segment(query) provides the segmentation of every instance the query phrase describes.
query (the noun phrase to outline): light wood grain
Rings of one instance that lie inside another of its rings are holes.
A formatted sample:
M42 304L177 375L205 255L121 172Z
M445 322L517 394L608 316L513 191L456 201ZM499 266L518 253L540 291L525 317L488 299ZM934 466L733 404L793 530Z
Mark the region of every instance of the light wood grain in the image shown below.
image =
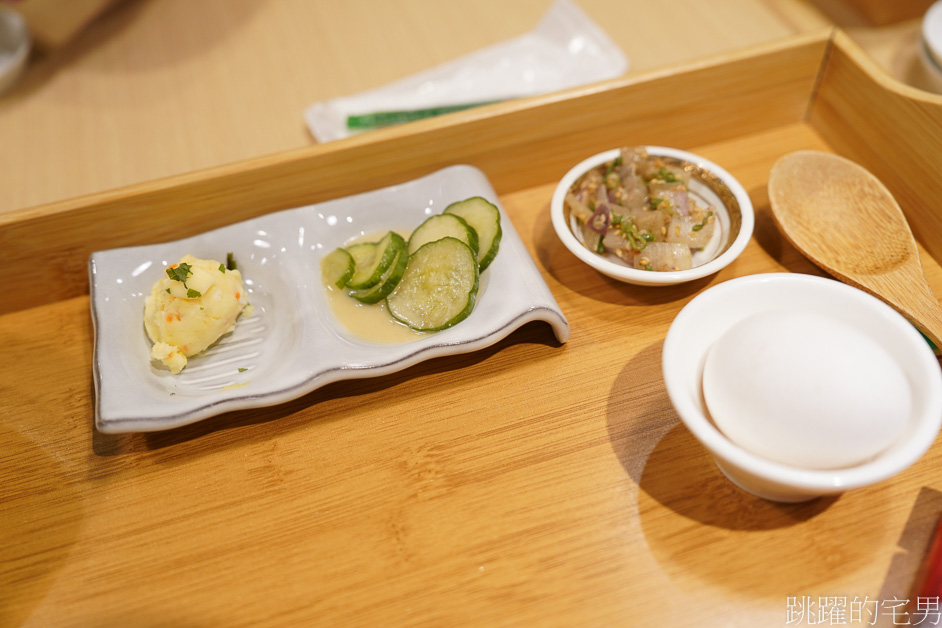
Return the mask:
M942 216L937 199L942 198L942 179L938 175L939 156L942 152L942 95L931 94L900 82L886 73L844 31L838 30L834 33L836 45L829 56L809 119L838 152L864 166L885 184L899 203L915 235L937 260L942 258Z
M303 121L303 109L315 102L375 88L531 30L549 8L553 0L396 0L199 0L127 0L105 13L65 46L36 57L20 84L0 100L0 212L22 209L313 145ZM820 29L828 21L801 0L722 0L710 3L676 0L671 6L668 32L650 26L666 21L662 7L643 0L579 0L577 4L613 38L631 60L631 72L643 72ZM77 0L27 0L48 6L52 2L72 4Z
M736 276L774 271L823 274L783 238L772 220L767 190L769 170L781 155L801 149L832 151L850 144L846 128L822 113L840 96L839 88L815 81L838 81L856 97L873 98L882 86L857 64L851 42L820 35L610 85L416 125L331 147L319 147L16 214L18 224L81 226L67 216L116 210L122 198L183 215L189 202L213 220L240 194L251 198L229 216L233 220L303 198L311 201L407 176L439 163L422 138L446 141L497 183L501 203L571 324L572 340L560 347L547 324L530 324L484 351L428 361L387 377L339 382L278 407L231 413L163 433L107 436L93 430L92 333L87 296L56 297L0 316L0 596L0 624L33 626L590 625L746 627L784 625L789 598L904 599L942 505L942 442L938 441L913 468L877 486L799 505L775 505L735 490L679 421L659 375L662 339L677 312L701 290ZM755 235L740 258L717 275L691 284L653 289L617 283L583 265L560 244L549 223L548 205L557 176L586 152L660 139L698 153L728 169L748 191L757 211ZM663 120L647 97L675 94L682 85L697 87L693 101L668 107ZM152 237L154 227L143 210L114 238L130 242ZM930 286L942 291L942 266L919 244ZM374 158L379 179L353 181L351 165ZM904 93L882 106L910 111ZM569 114L550 129L538 129L549 115ZM940 111L923 102L916 109L932 120ZM237 194L229 184L246 177Z
M942 352L942 307L925 280L915 240L902 211L893 196L879 180L858 164L843 157L818 151L798 151L783 156L771 168L768 187L773 216L782 232L799 251L831 275L888 303L903 315L933 343L937 353Z
M552 185L539 185L502 195L502 203L572 324L572 341L558 347L548 326L534 323L482 353L433 360L391 377L340 383L274 409L230 413L180 430L147 435L105 436L92 430L91 333L84 296L0 317L0 339L8 349L2 372L2 452L11 458L1 490L0 529L18 542L2 544L0 604L6 619L33 625L115 625L133 621L147 625L684 625L694 616L699 626L781 625L789 595L904 596L920 553L919 532L942 506L940 443L912 469L883 485L804 505L778 506L749 497L731 486L676 418L660 379L660 344L674 314L701 289L741 274L775 271L819 273L776 232L762 189L776 156L799 148L829 149L814 129L800 123L690 148L729 168L753 194L758 210L757 234L740 259L717 276L692 285L649 290L612 282L580 263L560 245L546 219ZM934 287L942 288L942 271L934 262L929 270Z

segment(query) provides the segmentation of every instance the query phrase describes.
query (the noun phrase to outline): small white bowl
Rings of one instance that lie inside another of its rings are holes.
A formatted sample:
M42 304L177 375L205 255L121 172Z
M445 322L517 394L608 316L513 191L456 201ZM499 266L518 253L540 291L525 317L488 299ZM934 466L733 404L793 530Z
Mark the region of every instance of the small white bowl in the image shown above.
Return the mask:
M572 168L557 185L551 203L551 217L554 228L561 241L574 255L600 272L614 279L635 285L658 286L672 285L702 278L717 272L733 261L743 250L751 237L754 226L754 211L750 198L740 183L725 170L709 160L689 152L660 146L645 146L648 154L674 160L691 172L690 193L704 205L710 204L716 212L719 228L709 246L693 254L694 268L680 271L648 271L632 268L614 255L601 255L589 250L582 242L579 229L564 202L566 194L582 174L619 156L621 149L614 149L600 153L586 159Z
M669 398L686 427L712 454L718 467L732 482L748 492L771 501L797 502L873 484L899 473L917 461L933 443L942 425L942 370L927 342L907 320L880 300L862 291L831 279L801 274L771 273L736 278L709 288L690 301L675 318L665 338L662 357L663 374ZM786 308L803 310L837 318L873 339L893 357L909 381L913 398L911 418L902 435L886 450L866 462L846 468L830 470L803 469L767 460L736 445L717 428L708 415L703 397L701 382L705 358L714 341L739 322L755 313Z
M925 78L933 91L942 93L942 0L939 0L932 5L923 18L921 32L921 40L918 53L924 70Z
M922 35L922 42L931 59L935 64L935 68L942 68L942 0L939 0L930 7L924 16L921 29Z
M0 95L16 82L26 65L31 47L31 38L26 21L19 13L11 9L0 7Z

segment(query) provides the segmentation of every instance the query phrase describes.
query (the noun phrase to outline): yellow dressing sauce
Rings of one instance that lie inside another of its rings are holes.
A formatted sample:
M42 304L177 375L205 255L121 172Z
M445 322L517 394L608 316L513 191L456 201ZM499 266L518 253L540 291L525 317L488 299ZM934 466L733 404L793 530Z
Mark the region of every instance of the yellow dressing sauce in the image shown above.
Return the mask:
M329 305L336 318L343 324L345 328L358 337L370 341L382 343L402 343L412 341L425 336L425 332L417 332L398 322L389 314L384 301L374 304L364 304L349 296L345 291L332 287L327 287L326 292Z
M428 332L418 332L398 322L389 314L384 301L374 304L364 304L349 296L346 291L327 285L325 289L329 305L333 313L346 329L361 339L381 343L403 343L413 341L425 336ZM364 241L369 242L378 240L383 234L371 234L346 242L345 246ZM395 231L408 241L411 231L398 229Z

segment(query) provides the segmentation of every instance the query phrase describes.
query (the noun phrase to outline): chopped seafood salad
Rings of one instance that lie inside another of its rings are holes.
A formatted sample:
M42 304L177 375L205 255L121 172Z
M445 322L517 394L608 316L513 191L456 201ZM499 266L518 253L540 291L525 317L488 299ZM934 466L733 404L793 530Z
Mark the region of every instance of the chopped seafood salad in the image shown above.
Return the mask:
M708 246L717 228L715 209L694 196L689 189L691 173L676 161L649 154L643 147L622 148L618 157L590 170L578 178L566 195L565 202L572 216L581 228L583 245L601 255L615 255L633 268L652 271L671 271L691 269L694 265L693 253Z

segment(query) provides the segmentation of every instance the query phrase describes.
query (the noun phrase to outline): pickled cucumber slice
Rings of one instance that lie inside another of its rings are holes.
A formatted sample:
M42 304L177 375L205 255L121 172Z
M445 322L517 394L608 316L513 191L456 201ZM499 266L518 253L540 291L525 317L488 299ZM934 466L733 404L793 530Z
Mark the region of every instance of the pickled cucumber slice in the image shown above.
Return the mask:
M404 239L395 232L390 231L376 243L359 243L349 246L347 250L355 261L355 270L352 276L347 281L346 286L355 290L361 290L373 287L379 283L395 260L400 250L406 246Z
M403 246L401 246L394 262L390 266L386 273L382 278L375 286L362 290L354 290L349 293L352 297L366 304L373 304L381 301L394 290L400 281L407 267L409 258L406 246L403 241Z
M478 248L477 255L480 271L484 271L497 255L502 235L500 212L497 207L482 197L473 197L468 199L450 204L444 211L445 214L454 214L464 219L475 231L478 238Z
M476 256L470 247L460 240L452 237L445 237L422 245L409 259L406 269L398 285L386 299L387 309L394 318L418 331L436 331L448 328L464 320L473 310L479 286L479 267Z
M452 237L461 241L468 245L476 256L478 248L478 236L472 227L461 217L455 214L440 214L429 217L414 231L409 240L409 255L413 254L424 244L447 237Z
M325 256L321 261L322 279L325 285L332 285L338 288L344 288L355 270L355 261L351 254L346 250L342 248L338 248Z

